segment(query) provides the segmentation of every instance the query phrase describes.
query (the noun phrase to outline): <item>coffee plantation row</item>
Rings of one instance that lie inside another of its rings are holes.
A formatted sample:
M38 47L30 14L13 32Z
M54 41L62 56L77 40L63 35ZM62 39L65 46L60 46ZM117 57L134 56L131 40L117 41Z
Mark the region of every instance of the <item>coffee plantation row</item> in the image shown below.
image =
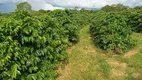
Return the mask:
M84 19L79 21L80 18L84 16L86 17L86 15L82 14L81 13L77 11L73 15L73 11L69 10L57 10L49 12L48 14L36 15L35 15L34 11L32 14L30 11L24 10L16 10L15 12L11 14L6 17L1 17L0 20L0 80L44 80L54 79L56 75L57 77L57 72L54 71L56 70L58 66L61 61L68 62L67 47L72 45L79 41L79 32L82 26L86 24L85 22L81 22L85 20ZM78 16L76 18L76 15L80 15Z
M131 9L125 8L121 10L112 9L108 8L108 11L106 7L101 10L96 11L90 10L72 10L68 9L62 10L46 11L42 10L38 11L22 10L17 9L15 12L0 16L0 80L53 80L59 75L56 71L58 68L60 63L68 63L68 57L67 48L79 42L80 36L79 38L80 31L83 26L90 25L90 33L93 37L93 40L96 46L100 47L100 48L109 52L112 51L115 53L121 53L126 50L128 50L136 45L136 41L131 38L132 31L138 32L142 32L142 8L138 7Z
M131 28L127 25L127 18L125 16L121 15L118 13L113 12L111 13L104 13L102 12L95 15L97 16L93 19L92 24L90 28L90 30L92 34L94 37L94 42L99 45L98 46L107 51L112 51L112 50L118 53L121 52L123 51L121 50L126 50L135 45L134 42L131 37L132 32Z
M107 9L103 8L95 14L94 15L91 21L90 30L91 33L93 37L94 42L96 45L97 46L109 52L112 51L115 53L122 53L126 51L127 51L135 46L137 41L132 39L131 37L132 31L137 32L142 32L142 7L139 6L134 8L122 9L118 10L116 10L120 8L119 7L113 10L113 6L112 5L112 10Z

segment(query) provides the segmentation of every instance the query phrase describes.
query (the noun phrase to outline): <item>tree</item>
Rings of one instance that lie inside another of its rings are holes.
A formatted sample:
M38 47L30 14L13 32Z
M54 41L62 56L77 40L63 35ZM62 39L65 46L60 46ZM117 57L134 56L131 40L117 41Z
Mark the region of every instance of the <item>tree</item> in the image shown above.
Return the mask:
M78 10L79 8L80 7L76 6L75 5L74 10Z
M17 5L17 9L22 10L26 10L31 11L32 10L32 6L27 2L23 2L18 4Z
M107 5L103 7L102 6L102 10L107 11L105 12L114 11L119 11L128 9L129 7L122 4L113 4L111 5Z
M108 5L105 6L101 8L103 9L100 10L103 10L107 12L112 10L112 7Z
M118 4L114 7L116 7L116 9L120 10L124 10L129 8L129 7L122 4Z
M135 7L133 8L135 9L142 9L142 6L137 6Z
M85 11L86 9L85 8L81 8L81 11Z

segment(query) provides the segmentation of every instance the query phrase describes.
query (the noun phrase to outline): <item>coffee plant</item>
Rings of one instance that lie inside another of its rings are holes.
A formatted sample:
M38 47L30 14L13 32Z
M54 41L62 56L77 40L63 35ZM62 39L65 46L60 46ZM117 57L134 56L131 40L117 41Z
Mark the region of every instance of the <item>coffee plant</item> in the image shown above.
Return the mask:
M54 80L57 75L57 72L53 71L57 68L60 61L67 61L68 59L66 48L67 48L69 42L67 37L63 35L66 33L63 28L58 25L53 21L56 21L47 15L37 16L33 16L27 11L22 10L17 10L14 14L7 18L3 18L1 22L0 29L0 80Z
M142 10L131 9L133 10L129 10L128 19L129 20L128 23L133 29L135 32L142 32L142 13L141 15L142 11Z
M48 16L49 15L53 18L54 18L56 23L59 23L57 24L65 30L63 31L67 31L66 32L64 35L65 37L66 35L71 43L75 43L79 41L79 29L78 25L74 23L74 21L70 18L71 14L67 13L66 12L68 11L60 10L56 10L49 12Z
M102 11L98 12L94 17L92 21L92 25L90 27L90 31L92 34L94 38L94 42L101 48L107 51L122 52L124 50L126 50L133 46L134 46L134 42L131 37L131 32L132 34L131 28L127 25L126 21L127 23L127 18L125 16L121 15L118 13L113 12L111 13L106 13Z

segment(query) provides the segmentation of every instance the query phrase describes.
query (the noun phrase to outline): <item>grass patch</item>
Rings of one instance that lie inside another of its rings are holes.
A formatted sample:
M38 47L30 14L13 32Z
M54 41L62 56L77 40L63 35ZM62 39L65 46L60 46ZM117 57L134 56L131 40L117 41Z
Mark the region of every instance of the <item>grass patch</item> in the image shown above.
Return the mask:
M142 69L142 53L138 53L134 55L130 58L128 63L129 67L132 67L136 69L137 70Z
M111 69L110 65L108 64L105 58L100 55L99 54L96 58L96 61L99 67L98 68L99 72L100 70L106 78L109 78Z
M135 72L133 70L129 69L127 70L128 78L127 76L126 80L135 80L135 78L131 75Z
M110 66L107 62L103 62L105 63L100 64L100 68L102 69L102 73L103 72L105 77L109 78L110 74L110 70L111 70Z
M129 61L129 59L125 58L121 55L116 56L112 57L114 58L118 61L125 63L128 63Z
M135 80L135 78L131 75L130 75L125 79L128 80Z

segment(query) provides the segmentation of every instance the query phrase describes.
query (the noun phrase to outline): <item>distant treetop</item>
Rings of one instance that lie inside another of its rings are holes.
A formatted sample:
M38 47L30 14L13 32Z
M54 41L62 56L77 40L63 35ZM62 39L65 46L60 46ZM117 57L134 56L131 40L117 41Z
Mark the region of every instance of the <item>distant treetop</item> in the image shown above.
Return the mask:
M17 5L17 9L22 10L26 10L31 11L32 10L32 6L27 2L23 2L18 4Z

